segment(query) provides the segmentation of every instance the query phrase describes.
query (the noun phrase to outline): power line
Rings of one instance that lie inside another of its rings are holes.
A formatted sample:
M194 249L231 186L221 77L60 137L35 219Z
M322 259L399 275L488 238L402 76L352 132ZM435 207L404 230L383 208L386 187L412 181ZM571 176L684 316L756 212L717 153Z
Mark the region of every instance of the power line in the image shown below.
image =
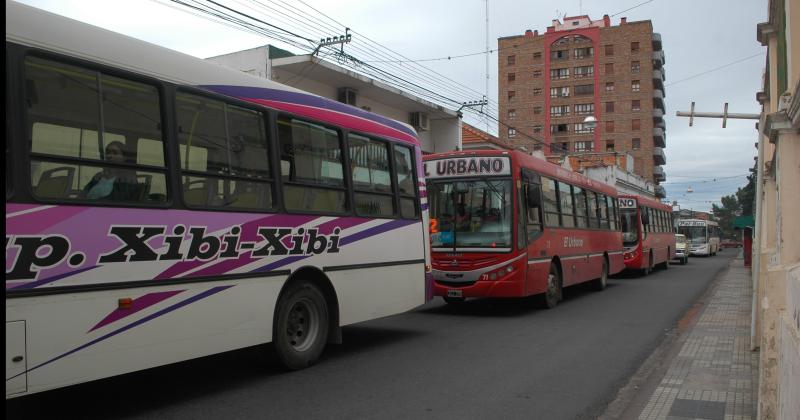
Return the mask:
M624 10L611 15L611 17L613 17L628 11L634 9L651 2L655 0L648 0L634 6Z
M691 76L667 84L664 86L669 86L701 76L730 66L753 58L759 56L763 56L764 52L759 52L759 53L746 57L739 59L729 63L723 65Z

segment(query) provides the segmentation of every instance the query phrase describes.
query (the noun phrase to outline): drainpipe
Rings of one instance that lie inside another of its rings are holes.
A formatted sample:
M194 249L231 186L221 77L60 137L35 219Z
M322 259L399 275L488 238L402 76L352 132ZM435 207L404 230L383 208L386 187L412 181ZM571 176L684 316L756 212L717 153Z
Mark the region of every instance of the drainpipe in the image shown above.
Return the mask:
M764 174L764 155L765 143L770 141L763 136L759 136L758 148L756 194L756 208L754 232L754 238L752 252L753 257L752 266L752 294L751 317L751 351L755 351L760 347L756 336L757 329L760 330L757 325L758 297L758 291L760 268L760 258L762 231L762 210ZM763 117L763 106L762 109L762 121L759 122L759 127L762 127Z

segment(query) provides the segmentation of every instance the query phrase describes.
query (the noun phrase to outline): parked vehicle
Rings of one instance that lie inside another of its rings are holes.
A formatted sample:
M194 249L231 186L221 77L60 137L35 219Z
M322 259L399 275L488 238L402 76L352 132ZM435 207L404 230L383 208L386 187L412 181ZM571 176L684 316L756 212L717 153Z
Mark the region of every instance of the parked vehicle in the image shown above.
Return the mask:
M725 239L720 242L720 248L738 248L742 247L742 243L740 241L731 239Z
M673 258L674 259L680 260L681 265L687 264L688 260L689 252L687 248L687 243L685 235L681 234L675 234L676 243L675 248L676 252Z

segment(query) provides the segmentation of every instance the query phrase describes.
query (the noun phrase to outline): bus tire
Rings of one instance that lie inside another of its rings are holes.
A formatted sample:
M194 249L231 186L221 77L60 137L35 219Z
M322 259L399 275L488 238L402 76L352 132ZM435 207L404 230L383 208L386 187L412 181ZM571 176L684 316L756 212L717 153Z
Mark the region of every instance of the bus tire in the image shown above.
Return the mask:
M281 295L277 304L273 328L273 344L279 359L289 370L296 370L305 368L314 364L324 349L329 335L329 309L324 296L317 286L307 281L300 281L289 286Z
M648 262L646 267L642 269L641 273L643 277L647 276L651 273L653 265L652 250L650 250L649 255Z
M601 273L600 277L594 280L592 284L595 291L601 291L605 289L607 285L608 277L608 263L607 259L603 256L603 264Z
M668 270L670 267L670 265L671 251L669 247L667 250L667 255L665 260L663 264L663 268L664 270Z
M546 309L553 309L563 297L562 282L561 276L558 267L555 262L551 262L550 269L547 281L547 289L541 296L541 306Z

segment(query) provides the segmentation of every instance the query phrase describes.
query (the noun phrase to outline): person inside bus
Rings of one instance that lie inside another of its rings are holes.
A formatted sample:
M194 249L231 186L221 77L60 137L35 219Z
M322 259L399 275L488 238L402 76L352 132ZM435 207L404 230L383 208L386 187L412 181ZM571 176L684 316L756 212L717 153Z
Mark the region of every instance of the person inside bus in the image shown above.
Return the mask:
M126 201L136 200L138 188L135 171L129 169L125 169L113 167L106 167L102 171L98 172L84 188L82 196L85 198L101 200ZM105 147L104 159L108 162L117 163L125 163L130 162L129 157L124 144L119 141L113 141Z

